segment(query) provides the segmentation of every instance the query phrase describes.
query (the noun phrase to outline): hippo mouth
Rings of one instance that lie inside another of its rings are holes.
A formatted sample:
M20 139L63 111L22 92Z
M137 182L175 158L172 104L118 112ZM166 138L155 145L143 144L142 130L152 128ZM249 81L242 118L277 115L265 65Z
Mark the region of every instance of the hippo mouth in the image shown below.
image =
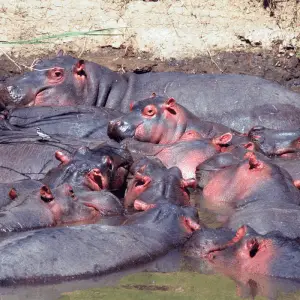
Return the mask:
M95 191L99 191L104 189L108 189L108 181L106 177L104 176L103 175L99 169L92 169L85 177L85 183L91 190Z
M88 202L83 202L85 203L81 203L85 206L89 209L90 209L92 215L95 217L99 216L101 213L101 209L96 205L92 203Z
M246 236L247 230L247 226L244 225L238 229L234 237L230 240L224 244L218 246L214 246L203 253L202 257L207 259L211 262L213 262L216 257L219 253L235 246ZM250 257L254 257L259 250L259 245L258 240L254 239L247 245L250 251L249 254Z

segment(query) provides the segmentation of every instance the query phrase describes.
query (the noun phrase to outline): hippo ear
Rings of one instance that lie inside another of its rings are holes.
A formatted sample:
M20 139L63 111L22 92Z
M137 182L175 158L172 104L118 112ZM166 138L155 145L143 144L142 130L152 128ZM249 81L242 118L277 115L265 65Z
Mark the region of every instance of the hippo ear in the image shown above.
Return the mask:
M201 226L196 222L189 217L181 217L181 222L187 232L192 233L194 231L201 229Z
M129 108L130 106L130 111L134 110L133 109L134 103L133 101L131 102Z
M61 48L57 53L56 56L59 57L64 56L64 52Z
M300 180L294 180L294 182L293 182L296 187L296 188L300 189Z
M112 159L108 156L104 156L102 159L102 163L110 170L114 169L113 168L113 164Z
M255 154L254 153L250 153L248 156L249 160L249 169L262 169L264 165L263 162L257 159Z
M8 194L9 198L12 200L16 199L18 196L17 192L15 188L11 188L11 189Z
M176 115L176 102L174 98L168 98L165 102L163 106L166 110L172 114Z
M62 164L66 164L70 162L71 159L65 154L61 151L56 151L55 154L55 158L61 162Z
M135 186L146 186L150 184L152 180L151 177L140 174L142 173L137 172L134 177L136 181Z
M45 202L49 202L53 200L54 198L54 197L50 189L45 185L41 187L40 191L40 195L41 199Z
M153 92L150 97L150 98L154 98L158 95L154 92Z
M213 143L217 145L225 145L229 144L232 139L233 136L232 133L228 132L229 133L226 133L218 137L216 137L213 139Z
M135 210L142 211L146 211L155 207L157 206L154 204L148 204L143 201L137 199L137 200L134 201L134 206Z
M85 67L85 63L84 60L80 60L75 64L74 68L74 72L78 75L80 76L84 76L86 77Z

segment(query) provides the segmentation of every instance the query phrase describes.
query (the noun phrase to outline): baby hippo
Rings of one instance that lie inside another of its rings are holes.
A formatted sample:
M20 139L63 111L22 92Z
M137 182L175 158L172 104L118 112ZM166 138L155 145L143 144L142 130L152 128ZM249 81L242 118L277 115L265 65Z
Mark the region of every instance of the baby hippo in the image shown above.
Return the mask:
M70 185L65 184L55 189L51 190L45 185L38 190L32 191L27 194L18 196L16 190L10 191L10 197L13 199L10 204L2 208L0 212L0 232L22 231L37 228L55 226L65 224L71 224L80 222L94 222L98 220L100 216L107 215L120 215L123 211L122 206L118 199L110 193L105 191L95 192L89 192L85 191L75 194Z
M136 140L158 144L168 144L173 143L179 140L185 132L192 130L196 131L200 134L202 138L208 138L210 139L228 132L237 133L228 127L217 123L201 120L184 107L177 103L174 98L168 98L154 95L156 96L137 102L131 106L131 112L127 115L121 117L117 119L110 121L108 125L108 135L113 138L119 141L128 138L135 138Z

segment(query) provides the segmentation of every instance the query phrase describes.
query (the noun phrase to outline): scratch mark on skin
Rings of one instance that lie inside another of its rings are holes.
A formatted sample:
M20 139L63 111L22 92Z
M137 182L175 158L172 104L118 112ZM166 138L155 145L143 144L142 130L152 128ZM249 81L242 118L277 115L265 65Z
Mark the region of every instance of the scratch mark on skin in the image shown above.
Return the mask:
M275 105L272 105L277 112L278 110Z
M167 91L168 87L172 84L172 82L168 82L170 83L167 83L164 89L164 94L165 94L169 97L168 93L167 95Z
M262 121L261 116L258 117L258 118L261 123Z

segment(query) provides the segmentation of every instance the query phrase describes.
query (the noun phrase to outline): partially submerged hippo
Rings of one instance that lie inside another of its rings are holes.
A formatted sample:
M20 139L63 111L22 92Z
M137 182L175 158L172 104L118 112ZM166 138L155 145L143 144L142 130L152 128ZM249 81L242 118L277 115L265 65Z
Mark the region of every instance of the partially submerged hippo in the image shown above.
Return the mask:
M234 274L236 278L237 276L243 277L243 274L259 274L276 277L295 279L300 279L300 254L299 241L283 237L276 232L271 232L265 235L261 235L256 232L250 227L246 226L242 226L237 230L235 235L223 229L209 230L204 229L196 232L185 246L185 250L189 255L201 257L210 263L218 270L223 272L228 275Z
M124 204L126 208L133 206L134 201L137 199L149 204L154 204L163 200L178 205L190 205L188 187L195 187L195 180L184 180L180 171L177 167L167 168L157 159L144 158L138 161L132 166L131 170L133 174L133 178L128 182L124 200Z
M131 266L150 261L157 257L182 244L189 238L193 231L199 229L199 225L190 218L191 206L187 209L170 204L164 204L140 213L130 222L122 226L105 226L97 224L82 226L40 229L12 236L0 242L0 250L3 263L0 268L0 284L15 284L19 282L46 282L105 274Z
M121 214L123 211L122 206L118 199L113 195L107 192L83 192L75 194L71 186L67 184L65 184L51 191L47 186L43 186L38 190L31 191L22 195L18 195L7 205L3 207L0 212L0 232L22 231L37 228L53 226L64 224L70 224L74 223L95 221L100 216L114 214Z
M113 147L106 143L104 143L90 150L88 147L80 147L72 156L66 154L62 151L57 151L54 156L61 162L59 166L50 170L42 180L46 184L52 187L56 187L64 183L70 183L75 189L102 190L116 190L121 189L125 181L132 159L130 153L126 150L119 147Z
M217 171L212 170L212 176L205 175L202 179L201 165L197 173L198 184L203 190L203 199L206 207L220 212L224 209L236 208L251 202L282 202L300 204L300 193L293 183L291 176L283 169L276 165L269 162L258 159L253 152L248 158L237 164Z
M219 75L209 74L188 74L172 72L137 74L129 73L121 75L97 64L59 53L57 57L40 61L35 64L33 71L8 79L5 85L7 96L3 101L17 105L75 105L82 104L87 105L102 106L119 109L124 112L129 111L130 102L147 98L154 92L165 97L174 97L179 103L195 113L199 117L206 117L209 121L219 122L239 131L247 131L255 125L261 125L277 129L299 127L300 95L285 88L276 83L255 76L226 74Z

